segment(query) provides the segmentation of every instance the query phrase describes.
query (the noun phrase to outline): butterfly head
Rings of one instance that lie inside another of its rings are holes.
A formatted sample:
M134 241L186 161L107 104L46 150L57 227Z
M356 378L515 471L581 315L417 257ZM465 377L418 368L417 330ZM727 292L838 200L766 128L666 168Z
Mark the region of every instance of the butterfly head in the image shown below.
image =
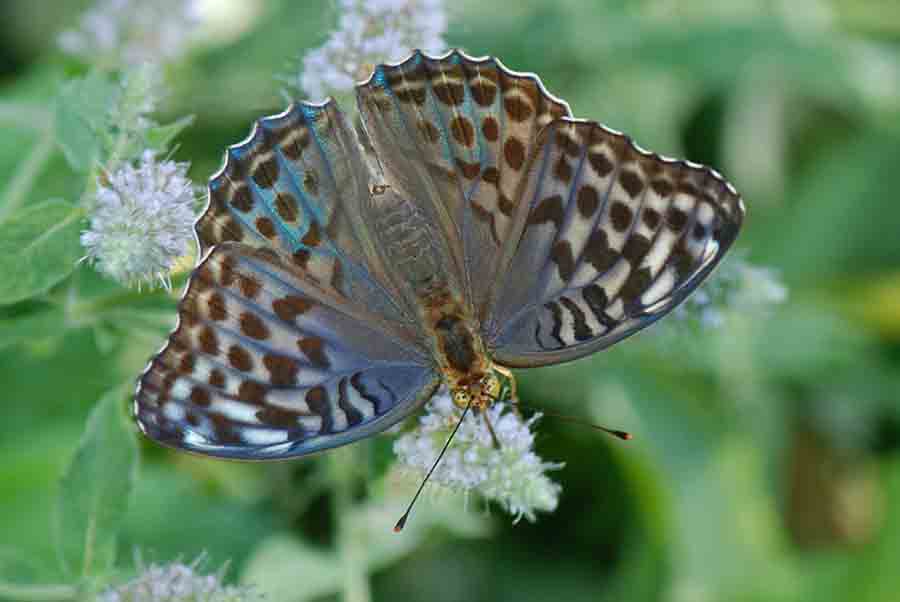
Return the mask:
M458 407L462 409L470 405L475 409L480 410L487 408L496 400L500 397L502 390L502 386L500 380L492 370L471 383L466 385L458 385L451 390L451 397L454 404Z

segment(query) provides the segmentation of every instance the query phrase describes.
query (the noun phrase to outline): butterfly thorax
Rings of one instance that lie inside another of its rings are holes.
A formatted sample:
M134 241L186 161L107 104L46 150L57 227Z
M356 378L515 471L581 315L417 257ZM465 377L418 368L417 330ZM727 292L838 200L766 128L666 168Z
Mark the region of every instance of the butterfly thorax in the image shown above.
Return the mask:
M493 364L474 320L469 317L462 304L447 289L434 291L421 299L425 321L432 335L433 353L444 380L451 392L454 402L463 407L470 401L475 408L484 408L496 397L499 384L494 374Z

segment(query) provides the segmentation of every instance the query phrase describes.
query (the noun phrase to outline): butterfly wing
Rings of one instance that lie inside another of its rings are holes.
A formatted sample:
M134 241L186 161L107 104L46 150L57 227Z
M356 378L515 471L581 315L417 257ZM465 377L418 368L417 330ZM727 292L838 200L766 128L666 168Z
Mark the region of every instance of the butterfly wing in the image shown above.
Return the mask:
M416 332L403 330L348 297L330 283L321 281L277 252L236 243L224 243L213 248L196 269L179 307L179 323L163 350L152 361L139 381L134 410L140 428L150 437L167 445L214 456L258 460L298 456L350 442L387 428L410 414L433 393L439 382L427 359L415 344Z
M209 207L196 226L202 254L217 243L232 241L255 247L276 250L319 281L328 282L347 296L372 297L369 301L375 312L389 319L415 325L414 308L404 301L375 246L365 217L373 176L364 159L358 141L333 100L323 104L295 103L281 114L258 120L250 136L243 142L227 149L225 166L209 183Z
M591 122L563 118L550 124L542 134L530 166L515 222L517 231L504 253L505 280L485 326L487 340L500 364L527 367L573 360L608 346L644 328L673 309L704 280L736 239L745 212L738 193L714 170L689 162L666 159L638 148L628 137Z
M247 140L228 149L224 167L210 182L209 206L195 227L205 258L194 272L179 308L179 323L165 348L155 357L140 380L135 401L135 415L143 431L162 443L206 454L245 459L271 459L300 455L353 441L396 423L425 401L437 385L423 332L415 319L415 308L388 270L370 230L372 172L364 159L358 140L332 101L319 105L298 103L279 115L259 120Z
M539 131L555 118L570 114L566 104L547 93L536 76L511 72L495 58L474 59L456 50L438 59L417 51L401 64L376 67L371 79L356 89L363 124L383 170L386 183L419 208L445 244L447 260L441 268L452 275L477 319L482 320L497 282L503 245L510 235L519 186Z

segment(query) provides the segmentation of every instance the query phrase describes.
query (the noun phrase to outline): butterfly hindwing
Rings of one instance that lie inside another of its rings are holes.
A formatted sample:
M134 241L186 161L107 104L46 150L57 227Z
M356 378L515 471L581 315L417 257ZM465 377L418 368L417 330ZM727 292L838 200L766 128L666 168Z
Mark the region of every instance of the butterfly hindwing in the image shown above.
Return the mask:
M514 366L537 366L571 360L604 348L650 324L680 303L712 270L736 238L744 214L743 204L736 191L715 171L693 163L663 158L639 149L629 138L592 122L564 119L552 123L542 134L539 148L532 160L521 202L529 208L520 221L521 233L514 242L500 296L484 329L499 363Z
M179 324L164 347L141 377L135 401L135 415L143 431L161 443L205 454L244 459L272 459L301 455L352 441L389 427L417 408L431 393L438 382L423 351L416 344L416 333L385 321L329 284L319 282L282 255L234 243L217 245L197 268L179 307Z

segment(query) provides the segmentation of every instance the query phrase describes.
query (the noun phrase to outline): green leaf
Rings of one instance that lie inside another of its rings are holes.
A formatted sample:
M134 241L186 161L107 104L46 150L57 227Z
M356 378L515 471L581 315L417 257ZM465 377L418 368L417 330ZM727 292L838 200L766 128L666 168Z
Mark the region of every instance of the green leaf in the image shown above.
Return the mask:
M79 238L83 210L59 199L45 201L21 209L0 225L0 273L3 277L0 281L0 305L11 304L43 293L69 275L76 268L76 263L82 254Z
M172 142L178 134L193 123L194 119L194 115L188 115L166 125L160 125L152 127L147 131L146 138L147 147L158 152L163 152L167 150Z
M48 338L56 338L65 334L66 327L64 314L59 307L49 306L28 314L6 318L0 320L0 350L22 343Z
M56 103L56 135L60 145L70 165L77 171L87 172L98 157L102 148L102 137L103 127L108 117L112 103L118 92L117 86L103 72L95 71L83 78L70 81L64 85Z
M137 460L137 448L135 440L122 415L121 391L113 390L104 396L91 412L86 429L72 462L62 478L58 503L59 550L64 569L68 574L86 576L101 574L112 565L115 557L115 544L120 525L126 512L136 476Z

